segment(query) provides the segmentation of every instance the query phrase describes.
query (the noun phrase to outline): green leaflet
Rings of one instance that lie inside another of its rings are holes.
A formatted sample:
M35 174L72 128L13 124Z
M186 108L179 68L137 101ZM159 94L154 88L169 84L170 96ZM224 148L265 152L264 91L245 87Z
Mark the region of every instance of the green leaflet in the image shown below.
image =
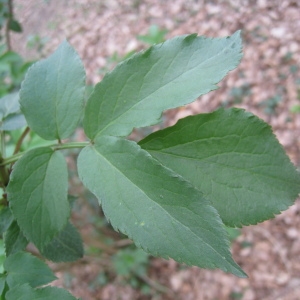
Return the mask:
M8 115L18 113L20 110L19 100L19 96L18 92L14 92L4 96L5 97L0 98L0 121L2 122Z
M13 221L14 219L10 209L11 208L5 207L0 210L0 235L4 235L3 234L9 227Z
M3 122L0 128L0 130L6 131L10 131L18 129L23 127L26 126L26 121L24 115L20 113L16 113L18 114L13 114L8 116Z
M140 142L141 147L146 150L164 165L170 168L190 182L207 197L218 211L224 223L229 226L237 226L255 224L270 218L291 206L300 191L300 177L274 135L270 126L252 114L240 109L220 109L212 113L188 117L178 122L175 126L153 133Z
M51 241L56 234L66 225L70 212L69 202L67 197L68 181L67 166L64 157L60 152L54 151L49 147L34 149L28 152L14 165L9 184L7 188L8 198L12 212L26 238L34 243L40 249Z
M22 31L22 27L20 23L16 20L14 19L10 19L9 17L8 22L8 28L13 31L16 32L21 33Z
M78 55L72 47L65 40L59 47L50 57L34 64L28 71L20 91L20 99L21 109L24 114L30 128L43 138L47 140L63 139L69 137L75 130L82 115L84 102L85 82L85 72L81 61Z
M111 259L113 268L116 274L126 277L132 276L132 274L144 276L147 272L149 260L149 254L140 248L136 248L132 249L127 247L127 248L118 250L115 255L113 255Z
M37 258L28 253L23 252L19 252L8 256L4 263L4 267L7 273L6 281L9 287L12 288L19 285L27 283L32 287L36 287L47 284L51 282L56 279L51 269L43 262Z
M184 105L193 101L199 96L217 88L216 84L231 70L237 66L242 56L240 32L237 32L230 37L213 39L194 35L176 37L161 44L156 45L143 52L137 54L120 64L99 83L88 100L84 117L84 130L88 137L92 139L99 135L127 136L134 127L140 127L152 125L158 123L164 110Z
M19 95L17 92L13 93L12 93L5 96L0 99L0 130L8 131L13 130L20 128L21 128L26 125L26 121L25 118L23 114L21 114L19 100Z
M232 259L229 250L229 245L224 227L216 211L203 196L200 192L179 176L160 164L134 142L114 137L101 136L95 140L95 145L86 147L82 150L78 158L78 173L84 185L92 191L101 202L105 214L115 229L124 233L133 239L135 243L153 255L172 258L176 260L187 264L207 268L220 268L243 278L245 274Z
M27 246L28 242L27 240L20 229L16 221L13 221L13 222L8 229L5 235L5 248L6 256L13 254L22 250Z
M79 259L83 256L83 246L81 237L79 233L73 225L69 221L64 229L55 236L53 240L42 249L41 254L46 258L54 262L70 262L75 261Z
M6 276L4 274L0 274L0 299L2 300L1 297L2 294L4 290L6 281Z
M62 300L76 300L76 298L74 297L69 293L67 291L60 288L53 287L49 287L49 286L44 288L34 289L27 284L23 284L18 286L17 286L6 293L6 300L51 300L55 299Z

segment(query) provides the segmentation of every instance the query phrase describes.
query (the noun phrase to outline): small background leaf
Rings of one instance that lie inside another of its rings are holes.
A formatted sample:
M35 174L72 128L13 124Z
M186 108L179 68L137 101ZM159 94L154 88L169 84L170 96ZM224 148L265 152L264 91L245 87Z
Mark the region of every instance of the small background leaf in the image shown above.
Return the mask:
M147 254L144 250L137 248L133 249L127 248L123 250L119 250L112 258L113 267L115 270L116 274L123 276L129 276L133 274L143 275L147 273L147 267L149 260L149 254Z
M19 97L19 93L17 92L13 93L12 93L5 96L0 99L0 121L1 121L10 114L14 114L20 111Z
M83 246L81 237L79 233L76 229L72 224L68 222L65 228L47 245L43 248L41 252L44 257L54 262L68 262L75 261L83 256Z
M0 130L9 131L15 130L23 127L26 126L27 123L25 118L23 114L19 113L20 114L16 114L10 115L6 118L4 120L1 126L0 125Z
M21 112L20 109L19 98L19 94L18 92L16 93L12 93L5 96L0 99L0 130L3 130L8 131L18 129L23 127L26 125L26 121L24 116Z
M54 151L49 147L34 149L23 155L14 166L7 189L8 198L12 212L26 238L34 243L40 249L51 241L58 232L63 229L67 222L70 212L70 208L67 196L68 184L68 179L67 166L64 157L60 152Z
M22 250L27 246L28 242L26 238L23 234L18 225L16 221L13 221L13 222L8 229L5 235L5 244L6 256L13 254Z
M8 229L10 225L13 221L14 220L13 216L9 207L5 207L0 210L0 233L1 235Z
M47 140L63 139L69 137L74 131L78 124L83 112L85 85L85 72L81 61L78 55L66 40L59 47L50 57L34 64L28 71L20 91L20 97L21 109L25 116L29 126L33 130L43 138Z
M6 295L6 299L9 300L51 300L55 299L60 300L75 300L77 299L73 296L67 291L63 289L54 287L46 287L44 288L34 289L27 284L23 284L23 285L18 286L8 291Z
M8 25L9 29L15 32L20 33L22 32L22 27L20 23L16 20L14 19L10 19Z
M141 147L148 151L164 165L170 168L188 180L208 198L218 211L224 223L229 226L239 226L253 224L272 218L276 214L292 205L300 190L300 177L273 133L269 125L250 113L236 108L227 110L221 109L211 113L188 117L178 122L175 126L153 133L140 142Z

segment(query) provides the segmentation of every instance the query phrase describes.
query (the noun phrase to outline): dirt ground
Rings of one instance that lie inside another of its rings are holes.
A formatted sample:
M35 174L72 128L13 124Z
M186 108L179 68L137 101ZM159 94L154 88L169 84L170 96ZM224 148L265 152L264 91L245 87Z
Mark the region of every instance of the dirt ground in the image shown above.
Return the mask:
M182 34L196 33L213 37L230 35L241 28L244 42L244 58L236 70L232 72L219 84L220 88L202 97L197 101L183 108L171 111L166 114L166 124L172 124L178 119L187 115L212 111L220 106L228 107L232 106L243 107L267 121L273 126L275 133L294 163L300 168L300 113L296 114L291 112L295 105L300 105L300 0L231 0L207 1L185 0L160 1L154 0L25 0L15 0L15 14L25 29L23 35L13 35L13 47L28 57L35 58L46 55L55 49L63 39L67 38L79 53L87 70L88 83L97 83L103 75L103 71L112 67L112 57L121 57L130 51L143 49L147 46L136 39L137 35L146 34L150 26L154 24L168 31L167 38ZM57 271L59 279L56 284L65 286L76 296L86 300L96 299L111 300L157 299L212 300L238 299L247 300L300 300L300 204L299 199L293 206L274 219L257 225L243 228L241 234L233 243L232 250L234 258L249 275L248 279L240 279L224 272L182 267L175 262L152 258L146 278L140 279L150 286L152 293L148 296L143 294L140 289L124 283L119 276L111 277L109 283L97 285L95 280L105 266L102 259L94 257L85 258L84 263L73 264L68 268L73 275L67 280L64 272ZM26 40L29 35L37 35L41 38L48 38L48 41L39 53L26 47ZM88 225L81 230L88 230Z

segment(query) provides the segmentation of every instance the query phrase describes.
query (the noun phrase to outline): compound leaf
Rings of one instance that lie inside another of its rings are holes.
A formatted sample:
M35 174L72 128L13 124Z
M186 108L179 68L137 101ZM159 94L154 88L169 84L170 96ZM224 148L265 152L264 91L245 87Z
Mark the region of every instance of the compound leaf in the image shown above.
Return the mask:
M68 42L64 41L54 53L49 57L32 65L28 71L20 91L20 99L21 109L24 114L30 128L43 138L47 140L63 139L69 137L75 130L82 115L84 102L85 82L85 72L81 61L78 55Z
M55 236L53 240L47 245L43 248L41 252L44 257L54 262L68 262L75 261L83 256L83 246L80 234L72 224L68 222L65 228Z
M23 234L18 225L16 221L13 221L13 222L8 229L5 235L5 246L6 256L13 254L22 250L27 246L28 242L26 238Z
M23 252L19 252L8 256L4 263L4 267L7 272L7 276L6 281L10 288L27 283L32 287L36 287L47 284L51 282L56 279L51 269L42 261L28 253Z
M22 285L17 286L10 290L6 293L6 299L9 300L51 300L55 299L64 300L75 300L77 299L73 296L67 291L63 289L54 287L48 287L36 289L33 289L30 285L26 284L22 284Z
M12 212L26 238L34 243L40 249L51 241L57 233L63 229L67 222L70 213L70 209L67 196L68 182L67 166L63 156L59 151L54 151L49 147L34 149L28 152L14 165L10 181L7 188L8 198Z
M252 114L236 108L227 110L221 109L211 113L188 117L179 121L176 125L154 133L145 138L139 144L164 165L170 168L190 182L206 196L218 211L224 223L229 226L237 226L255 224L270 218L291 206L300 191L300 177L274 135L270 126Z
M115 137L101 136L96 139L94 144L83 149L78 158L78 169L79 175L85 186L93 192L101 202L104 213L115 229L119 230L133 239L135 243L151 254L167 258L170 257L178 261L191 265L207 268L220 268L241 277L246 275L233 260L229 251L229 245L224 226L215 210L199 191L175 173L165 168L134 142Z
M129 134L134 127L143 127L158 123L164 110L184 105L193 101L199 96L217 88L216 84L231 70L235 68L241 59L241 44L240 33L236 32L232 37L214 39L193 35L176 37L161 44L156 45L143 52L138 53L119 65L98 84L87 102L84 119L84 130L88 137L93 139L98 135L106 135L125 136Z

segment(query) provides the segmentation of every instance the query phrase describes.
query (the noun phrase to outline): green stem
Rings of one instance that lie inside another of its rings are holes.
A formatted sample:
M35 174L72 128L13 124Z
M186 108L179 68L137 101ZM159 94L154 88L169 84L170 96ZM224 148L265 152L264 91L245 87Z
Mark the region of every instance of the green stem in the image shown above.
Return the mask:
M14 155L13 155L7 158L2 160L2 163L0 160L0 168L11 163L13 163L17 161L24 153L19 153Z
M2 187L4 187L8 184L9 180L9 176L8 171L6 167L3 163L5 159L3 158L1 154L0 155L0 171L1 183Z
M83 148L91 144L89 143L91 142L69 142L71 143L57 144L48 146L53 148L53 150L60 150L76 148Z
M3 131L2 130L0 134L1 136L0 135L1 143L1 157L4 159L6 155L5 139L5 132Z
M46 147L54 148L53 149L54 151L59 150L69 149L76 148L83 148L91 144L89 143L91 142L69 142L71 143L59 144L53 144ZM16 162L21 156L27 152L28 151L24 151L26 152L18 153L2 160L2 163L0 160L0 169L1 171L1 167ZM32 150L31 148L30 150Z
M9 25L10 23L13 19L13 0L8 0L7 5L8 3L8 18L6 24L5 30L5 34L7 49L8 51L12 51L10 35L10 30Z

